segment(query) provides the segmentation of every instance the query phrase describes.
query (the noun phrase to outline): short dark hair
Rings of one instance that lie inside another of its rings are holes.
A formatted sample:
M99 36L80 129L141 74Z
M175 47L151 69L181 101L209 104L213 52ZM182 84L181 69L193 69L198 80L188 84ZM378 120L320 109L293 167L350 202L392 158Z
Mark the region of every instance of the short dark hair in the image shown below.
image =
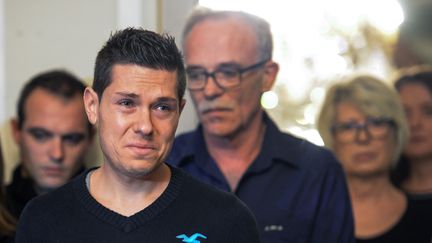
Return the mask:
M184 96L186 81L183 57L177 46L173 37L167 34L160 34L140 28L126 28L111 35L109 39L98 53L96 60L94 74L93 89L101 100L104 90L108 87L112 81L112 69L115 64L133 64L153 69L172 71L177 71L177 93L179 100Z
M420 70L416 72L414 72L408 73L408 72L401 75L394 82L395 87L398 91L406 84L420 84L424 86L431 94L432 92L432 69L428 69L430 70Z
M25 85L21 91L18 102L17 107L17 114L18 126L21 130L25 119L25 114L24 110L26 101L32 92L37 89L42 89L54 95L64 99L68 101L72 99L77 95L82 96L86 87L83 82L70 73L64 70L53 70L41 73L31 78ZM92 129L92 125L88 122L90 132Z

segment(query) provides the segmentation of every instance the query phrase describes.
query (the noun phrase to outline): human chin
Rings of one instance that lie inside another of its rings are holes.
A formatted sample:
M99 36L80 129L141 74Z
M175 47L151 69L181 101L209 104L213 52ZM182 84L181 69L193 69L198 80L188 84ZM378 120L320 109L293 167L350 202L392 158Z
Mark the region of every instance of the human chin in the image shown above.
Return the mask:
M156 161L144 161L146 162L140 161L130 161L131 163L125 168L124 169L124 173L133 178L141 178L146 177L151 174L159 168L159 167L164 163L160 161L154 162Z
M229 136L235 132L236 128L235 124L232 122L225 121L223 122L214 122L210 121L208 122L204 122L203 125L204 129L207 134L216 135L214 136L224 137Z
M425 145L428 145L426 144L409 144L405 150L404 154L405 153L408 157L416 158L419 157L432 156L432 154L431 147Z
M38 187L46 189L55 189L60 187L66 183L67 181L67 179L62 177L44 177L37 180L36 181L37 185L38 183Z

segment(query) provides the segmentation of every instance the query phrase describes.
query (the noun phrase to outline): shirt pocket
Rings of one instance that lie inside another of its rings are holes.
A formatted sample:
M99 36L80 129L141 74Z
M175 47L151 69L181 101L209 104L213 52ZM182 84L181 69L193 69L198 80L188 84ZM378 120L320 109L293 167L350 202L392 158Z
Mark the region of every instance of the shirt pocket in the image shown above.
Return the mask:
M276 217L274 217L270 220L265 220L265 222L260 225L261 229L261 235L263 242L282 243L291 242L289 243L303 242L307 242L310 235L311 221L307 219L300 217L299 215L285 214L282 212Z

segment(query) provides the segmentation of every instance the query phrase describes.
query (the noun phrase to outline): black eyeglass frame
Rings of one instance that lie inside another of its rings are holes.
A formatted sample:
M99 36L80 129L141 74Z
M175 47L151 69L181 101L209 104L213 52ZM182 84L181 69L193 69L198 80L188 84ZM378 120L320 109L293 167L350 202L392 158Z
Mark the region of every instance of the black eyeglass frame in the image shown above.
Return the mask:
M368 117L365 122L360 124L355 122L351 122L350 125L353 126L349 129L354 129L355 131L353 139L353 141L357 141L360 132L363 130L368 134L369 138L372 137L369 126L372 124L379 122L388 126L391 128L395 128L396 127L396 123L393 118L383 117ZM330 131L331 129L332 134L336 135L337 132L341 130L344 126L346 127L349 122L348 123L340 124L334 124L332 125Z
M204 75L205 75L205 78L202 87L198 88L191 88L188 81L188 89L192 91L196 91L203 90L205 87L210 76L214 81L215 81L216 85L222 89L226 90L237 86L241 83L242 79L242 75L246 72L251 70L256 69L266 64L269 60L270 59L265 59L267 60L260 61L258 62L243 68L239 68L235 71L237 72L237 76L239 80L238 84L232 86L226 87L220 84L216 77L216 73L221 72L221 70L216 70L212 72L209 72L205 70L201 73L199 74ZM186 73L189 79L189 74L187 69Z

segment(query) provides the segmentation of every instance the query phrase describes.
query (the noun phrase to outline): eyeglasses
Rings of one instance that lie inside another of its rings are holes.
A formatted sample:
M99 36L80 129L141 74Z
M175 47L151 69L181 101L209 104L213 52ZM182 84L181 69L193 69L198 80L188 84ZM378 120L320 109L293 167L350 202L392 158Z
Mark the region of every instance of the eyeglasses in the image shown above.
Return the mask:
M188 88L193 91L198 90L203 90L206 84L209 77L212 77L216 84L221 88L225 90L235 87L239 85L241 81L241 77L243 73L256 69L264 65L268 60L264 60L243 68L241 68L236 65L226 65L217 69L213 72L209 73L205 69L201 68L191 68L186 70L187 75L188 79Z
M335 136L335 139L343 143L346 143L354 141L359 141L359 137L360 131L364 130L368 136L368 139L373 138L377 139L382 138L389 133L390 127L394 127L395 123L393 119L389 118L379 117L370 117L362 124L355 122L350 122L338 123L332 126L331 130Z

